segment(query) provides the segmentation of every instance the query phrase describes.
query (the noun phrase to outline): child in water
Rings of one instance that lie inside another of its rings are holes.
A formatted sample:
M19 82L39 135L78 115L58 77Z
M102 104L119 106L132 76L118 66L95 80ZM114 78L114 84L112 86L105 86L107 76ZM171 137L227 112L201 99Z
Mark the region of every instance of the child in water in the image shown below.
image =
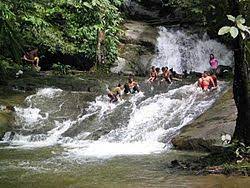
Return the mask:
M198 86L202 88L204 91L215 90L217 88L217 84L216 86L215 83L214 79L210 76L208 72L205 71L202 75L202 76L198 81ZM217 77L216 79L216 85L217 83Z
M137 92L140 92L139 87L136 81L134 81L134 80L131 76L128 80L128 84L127 82L124 86L124 92L125 94L129 94L129 93L133 94Z
M120 83L112 90L111 91L108 87L107 93L108 91L108 96L110 99L110 103L113 103L118 101L118 97L121 101L121 97L122 89L123 89L121 84Z

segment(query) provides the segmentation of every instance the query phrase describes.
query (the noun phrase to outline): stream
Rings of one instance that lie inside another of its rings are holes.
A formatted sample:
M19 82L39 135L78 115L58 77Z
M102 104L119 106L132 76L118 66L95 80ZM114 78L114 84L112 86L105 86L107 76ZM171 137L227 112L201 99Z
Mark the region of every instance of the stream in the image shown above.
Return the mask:
M12 132L6 132L0 144L0 187L115 187L137 188L144 187L237 187L241 185L248 187L250 184L247 178L235 177L227 177L219 175L213 175L197 177L187 172L177 172L168 167L167 163L174 159L185 159L202 155L198 153L182 152L172 150L171 140L181 128L189 123L210 108L219 96L228 88L228 83L219 80L219 90L212 92L204 92L194 83L184 81L171 84L158 84L150 85L144 82L140 83L141 92L134 95L126 96L118 103L110 104L106 95L87 92L67 91L53 87L40 88L32 95L28 96L22 104L15 107L15 120ZM205 38L196 42L197 36L187 37L181 32L176 33L160 28L157 49L157 56L153 63L159 66L172 66L171 63L175 62L173 67L177 72L181 72L185 69L192 70L189 64L195 53L197 57L195 63L200 63L196 70L206 69L197 55L203 57L215 43ZM216 46L227 66L230 52L224 47ZM185 43L194 45L193 47L179 42L183 37L188 39ZM185 52L190 48L194 50L191 55ZM167 42L168 46L162 44L161 40ZM176 58L168 61L176 53ZM198 54L194 46L200 50Z

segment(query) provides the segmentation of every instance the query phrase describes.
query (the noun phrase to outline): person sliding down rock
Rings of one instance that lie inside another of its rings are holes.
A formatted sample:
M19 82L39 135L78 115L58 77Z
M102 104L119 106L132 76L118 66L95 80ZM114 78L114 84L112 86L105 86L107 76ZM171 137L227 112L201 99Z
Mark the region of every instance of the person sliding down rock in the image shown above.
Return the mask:
M122 90L123 88L121 84L118 84L117 87L116 87L113 89L112 90L108 89L107 88L108 96L110 99L110 103L113 103L118 101L118 97L121 101L121 96Z
M205 91L207 91L216 89L217 86L215 84L214 79L210 76L208 72L205 71L202 75L202 76L198 81L198 86L202 88Z

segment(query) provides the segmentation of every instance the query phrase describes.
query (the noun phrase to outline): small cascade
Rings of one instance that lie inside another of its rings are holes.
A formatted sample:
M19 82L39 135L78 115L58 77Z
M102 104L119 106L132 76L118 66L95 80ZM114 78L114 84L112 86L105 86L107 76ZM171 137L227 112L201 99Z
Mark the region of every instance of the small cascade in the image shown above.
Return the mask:
M97 96L93 102L80 102L85 94L76 92L70 92L49 88L41 89L34 95L28 96L24 106L17 107L16 116L16 125L18 128L14 134L9 132L4 135L4 148L32 148L45 147L59 145L64 148L64 156L86 158L84 157L104 158L119 155L137 155L163 152L171 147L169 141L174 134L177 134L178 130L198 116L211 106L214 101L225 88L226 84L221 82L220 84L220 90L210 94L205 93L198 88L195 84L187 85L167 90L161 94L143 93L139 93L129 97L115 104L110 104L107 96ZM89 135L102 129L107 129L107 127L115 127L105 134L105 132L96 140L89 139ZM72 106L69 105L76 104Z
M202 72L210 69L209 60L209 56L212 52L219 61L219 65L232 66L233 62L233 52L226 48L226 46L220 43L215 40L210 39L205 33L202 38L195 34L189 34L186 32L178 30L167 29L164 27L159 27L159 36L157 40L156 51L156 57L152 61L152 65L159 67L163 67L166 66L170 68L173 68L176 72L181 74L185 70L198 72Z

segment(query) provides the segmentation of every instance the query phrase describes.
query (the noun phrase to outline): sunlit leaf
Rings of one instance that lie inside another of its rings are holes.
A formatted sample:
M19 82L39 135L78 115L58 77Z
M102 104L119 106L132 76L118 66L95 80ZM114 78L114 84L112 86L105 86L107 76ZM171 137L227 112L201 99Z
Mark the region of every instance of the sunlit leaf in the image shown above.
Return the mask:
M228 20L229 20L233 22L237 21L236 20L236 18L235 17L231 15L227 15Z
M218 34L219 35L223 35L230 32L231 27L227 26L222 27L219 31Z
M236 18L236 22L238 22L242 24L244 24L246 21L243 17L242 15L238 15Z
M243 39L243 41L246 37L245 33L241 31L242 32L240 32Z
M243 25L242 24L237 22L237 26L240 30L245 31L246 31L247 27Z
M230 28L230 33L233 38L236 38L238 36L239 32L239 30L235 27L234 26Z
M91 9L93 8L92 5L91 5L87 2L83 2L83 5Z

